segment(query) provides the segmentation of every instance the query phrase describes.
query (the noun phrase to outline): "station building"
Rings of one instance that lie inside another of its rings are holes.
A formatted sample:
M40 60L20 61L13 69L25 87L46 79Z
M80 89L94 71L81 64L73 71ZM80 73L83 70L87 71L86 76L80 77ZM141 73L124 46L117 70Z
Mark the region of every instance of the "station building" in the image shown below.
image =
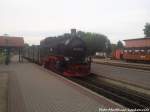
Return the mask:
M18 53L19 55L19 60L20 62L22 50L24 46L24 38L22 37L8 36L0 36L0 52L6 55L10 55L10 54L12 51Z

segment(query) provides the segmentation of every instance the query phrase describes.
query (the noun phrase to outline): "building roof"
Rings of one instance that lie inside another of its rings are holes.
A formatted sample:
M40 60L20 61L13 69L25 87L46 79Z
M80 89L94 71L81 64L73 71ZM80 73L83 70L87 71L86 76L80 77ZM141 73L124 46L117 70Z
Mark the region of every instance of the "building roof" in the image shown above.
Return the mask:
M23 47L24 45L24 41L23 37L19 37L5 36L0 36L0 47Z
M144 47L150 47L150 38L135 38L137 39L132 39L124 40L125 42L125 47L128 48L133 48L137 47L135 48Z
M150 37L146 37L144 38L140 38L128 39L123 40L123 41L127 41L138 40L150 40Z

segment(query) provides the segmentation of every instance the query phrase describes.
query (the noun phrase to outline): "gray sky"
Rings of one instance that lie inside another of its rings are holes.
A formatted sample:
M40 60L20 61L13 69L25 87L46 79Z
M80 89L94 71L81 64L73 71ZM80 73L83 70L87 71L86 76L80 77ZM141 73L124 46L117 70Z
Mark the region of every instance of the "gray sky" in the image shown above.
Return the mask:
M143 33L142 29L143 29L146 22L150 22L150 0L0 0L0 36L6 33L10 35L19 36L23 36L26 42L33 44L39 44L40 40L47 36L59 35L70 31L71 28L76 28L76 29L88 32L94 32L103 34L107 36L111 41L111 42L115 43L120 40L131 38L135 38L144 37Z

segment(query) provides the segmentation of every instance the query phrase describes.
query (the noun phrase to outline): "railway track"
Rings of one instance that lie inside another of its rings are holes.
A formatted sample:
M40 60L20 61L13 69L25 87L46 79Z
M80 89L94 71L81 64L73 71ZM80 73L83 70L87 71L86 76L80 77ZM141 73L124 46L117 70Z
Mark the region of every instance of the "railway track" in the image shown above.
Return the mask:
M91 74L93 75L85 78L67 78L89 89L97 93L122 105L123 105L128 108L132 109L136 108L137 109L146 109L146 108L150 109L150 96L145 96L135 92L136 91L126 90L123 88L117 86L111 85L110 84L98 79L97 77L99 76L95 75Z
M131 68L136 69L146 70L150 71L150 65L140 64L126 63L113 62L105 61L94 61L92 62L98 64L102 64L109 65L119 67Z
M119 86L113 85L109 83L104 81L105 80L100 80L100 76L99 76L95 74L92 74L87 77L78 78L72 77L68 77L62 76L74 82L91 90L103 96L108 98L109 99L118 103L130 109L150 109L150 96L138 93L132 90L126 89ZM54 72L58 73L56 74L63 75L60 72L52 71Z

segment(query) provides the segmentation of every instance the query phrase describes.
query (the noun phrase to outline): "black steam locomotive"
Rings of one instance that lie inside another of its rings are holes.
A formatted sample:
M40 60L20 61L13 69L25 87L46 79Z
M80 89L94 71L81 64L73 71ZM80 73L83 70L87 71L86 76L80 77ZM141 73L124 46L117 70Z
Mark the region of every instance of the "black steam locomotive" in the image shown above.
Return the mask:
M24 57L36 63L39 63L40 65L44 65L44 67L52 70L57 72L61 72L63 75L68 76L74 76L81 77L90 74L90 62L91 64L90 58L86 57L86 54L87 50L85 42L80 38L76 35L76 31L77 30L73 29L71 30L71 34L64 34L63 36L55 37L48 37L41 41L39 46L32 46L24 48Z

